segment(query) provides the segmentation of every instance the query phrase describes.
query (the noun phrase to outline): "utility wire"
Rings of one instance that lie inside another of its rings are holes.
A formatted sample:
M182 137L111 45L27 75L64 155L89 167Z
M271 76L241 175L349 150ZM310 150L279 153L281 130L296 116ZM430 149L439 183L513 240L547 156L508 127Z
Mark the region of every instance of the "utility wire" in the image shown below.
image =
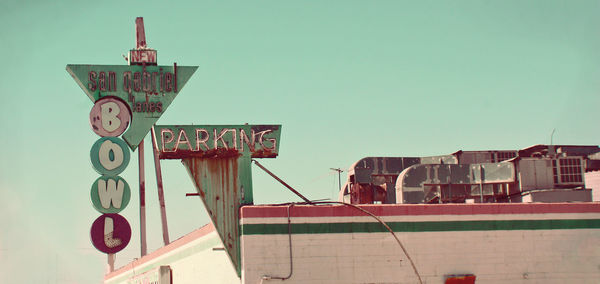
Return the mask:
M271 172L265 168L259 163L253 159L254 162L262 169L294 193L302 198L308 205L318 206L318 204L339 204L351 207L356 209L374 218L388 230L393 236L412 266L414 272L418 279L420 284L424 284L414 262L410 256L408 252L400 240L395 233L389 226L389 225L377 216L370 212L356 205L348 203L336 201L311 201L307 199L297 191L290 186ZM289 208L295 204L301 204L299 203L286 203L289 205L288 210L288 230L290 250L290 274L286 277L280 277L268 276L266 275L261 278L261 284L263 280L279 279L283 281L288 279L291 277L293 269L292 255L291 232L291 224ZM285 204L278 204L281 205L287 205Z
M293 262L292 245L291 234L292 236L291 225L290 210L294 205L294 203L290 203L287 208L288 233L289 250L290 270L289 274L287 276L283 277L276 276L262 275L260 284L261 282L262 284L264 280L270 280L274 279L277 280L281 280L283 281L288 279L292 277L293 271Z
M410 256L408 252L400 240L395 233L389 226L389 225L377 216L366 210L360 207L353 204L343 202L335 201L323 201L321 202L314 202L314 204L340 204L348 206L356 209L374 218L386 228L393 236L412 266L413 270L419 281L422 284L423 282L414 262Z

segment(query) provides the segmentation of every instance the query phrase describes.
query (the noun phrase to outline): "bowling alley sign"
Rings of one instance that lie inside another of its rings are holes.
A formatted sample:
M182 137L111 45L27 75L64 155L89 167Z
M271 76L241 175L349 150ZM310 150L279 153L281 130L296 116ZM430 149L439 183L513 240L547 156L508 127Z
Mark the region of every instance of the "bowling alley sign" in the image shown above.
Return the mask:
M92 183L90 195L93 206L101 215L93 222L90 232L92 243L99 251L109 254L113 254L125 248L131 239L131 228L127 220L119 214L128 204L131 196L131 190L126 180L120 176L130 161L130 149L135 150L149 131L152 126L164 112L197 68L197 66L164 66L144 65L67 65L67 70L94 103L89 116L91 130L101 137L91 146L90 157L92 166L100 176Z
M175 63L170 66L161 66L156 63L156 50L147 48L143 24L143 20L140 16L136 21L137 48L130 51L128 61L129 65L106 65L70 64L65 68L94 104L90 112L89 120L92 131L101 137L91 146L90 157L92 166L100 176L92 184L90 194L93 206L101 215L93 222L90 232L92 243L99 251L109 254L113 254L125 248L131 239L131 228L127 220L119 214L130 202L131 190L126 180L120 176L130 161L130 150L135 150L156 122L168 107L198 67L194 66L179 66Z
M96 101L90 113L90 124L93 131L101 137L91 146L90 157L92 166L101 175L92 184L90 196L95 209L102 214L93 222L90 233L93 245L102 252L109 254L115 253L126 247L131 238L131 228L127 220L119 214L128 204L131 196L130 188L126 180L119 176L128 165L130 158L130 151L126 143L119 137L127 128L131 121L131 117L128 107L119 98L107 97Z

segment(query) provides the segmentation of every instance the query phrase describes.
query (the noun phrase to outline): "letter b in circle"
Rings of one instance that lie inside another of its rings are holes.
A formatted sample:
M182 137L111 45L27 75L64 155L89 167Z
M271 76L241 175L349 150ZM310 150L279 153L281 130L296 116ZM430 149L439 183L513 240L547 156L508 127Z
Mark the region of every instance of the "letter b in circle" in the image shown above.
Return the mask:
M91 162L95 170L102 175L106 175L115 176L121 173L128 165L130 157L130 153L126 144L122 139L115 137L103 137L96 141L92 147L90 153Z
M94 105L90 113L90 125L95 133L103 137L116 137L122 134L127 128L131 119L129 109L126 104L119 99L111 97L106 97L97 101Z

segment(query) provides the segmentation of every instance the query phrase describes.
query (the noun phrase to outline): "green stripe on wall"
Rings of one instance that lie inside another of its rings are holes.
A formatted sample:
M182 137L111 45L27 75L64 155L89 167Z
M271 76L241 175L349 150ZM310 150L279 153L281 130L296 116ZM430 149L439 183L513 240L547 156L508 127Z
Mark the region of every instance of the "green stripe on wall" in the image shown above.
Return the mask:
M418 222L387 222L394 232L433 232L456 231L484 231L507 230L551 230L574 229L596 229L600 228L600 219L583 219L567 220L562 219L558 220L502 220L480 221L452 221ZM381 224L376 222L359 222L351 223L312 223L292 224L292 234L320 234L343 233L368 233L387 232L386 228ZM284 234L288 234L288 224L247 224L242 226L242 235L255 235Z

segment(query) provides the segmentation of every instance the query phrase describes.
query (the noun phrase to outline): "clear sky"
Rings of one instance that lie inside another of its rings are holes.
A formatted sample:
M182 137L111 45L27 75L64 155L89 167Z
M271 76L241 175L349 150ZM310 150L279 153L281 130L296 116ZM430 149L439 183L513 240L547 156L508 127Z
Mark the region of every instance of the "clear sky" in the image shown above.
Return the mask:
M88 196L92 182L98 177L89 160L90 146L98 139L89 126L88 118L92 103L65 70L67 64L127 64L121 55L135 46L134 17L144 16L148 46L158 50L158 63L200 66L158 123L163 124L283 124L279 157L261 162L311 199L336 198L337 176L329 167L347 167L364 156L418 156L446 154L459 150L516 149L549 142L553 128L555 144L600 144L599 120L600 90L600 7L599 1L242 1L24 1L0 1L0 147L0 283L101 283L107 257L92 247L88 231L97 214ZM180 161L162 162L171 239L176 239L209 221L198 197L184 197L195 189ZM136 153L123 176L132 187L132 200L122 214L133 228L132 242L117 258L117 267L139 256L139 228ZM161 246L160 222L151 153L146 151L149 252ZM267 203L299 200L253 165L255 203Z

